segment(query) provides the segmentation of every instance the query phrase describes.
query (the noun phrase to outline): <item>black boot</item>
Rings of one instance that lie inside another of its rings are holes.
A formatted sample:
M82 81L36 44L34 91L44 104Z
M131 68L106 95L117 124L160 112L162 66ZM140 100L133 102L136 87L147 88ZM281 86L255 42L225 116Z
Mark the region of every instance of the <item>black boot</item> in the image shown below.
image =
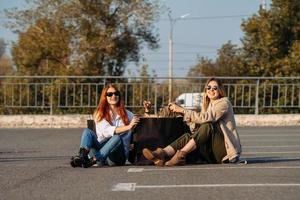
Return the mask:
M80 148L79 153L79 155L71 158L70 165L73 167L84 167L89 165L86 163L90 163L90 158L89 160L88 155L89 151L83 148Z
M92 158L89 159L84 161L84 164L83 162L82 167L87 168L88 168L94 165L94 163L95 165L97 161Z
M75 163L74 160L76 156L75 157L71 157L70 164L73 168L78 167Z

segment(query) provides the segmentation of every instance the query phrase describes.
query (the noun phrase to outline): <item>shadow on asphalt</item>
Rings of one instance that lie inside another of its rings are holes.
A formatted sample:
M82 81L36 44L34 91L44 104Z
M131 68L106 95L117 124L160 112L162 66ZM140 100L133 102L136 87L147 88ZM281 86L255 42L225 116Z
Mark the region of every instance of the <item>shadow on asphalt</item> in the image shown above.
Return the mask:
M34 157L30 156L32 157L12 157L0 158L0 163L10 162L29 161L49 160L69 160L70 158L70 156L48 156L38 157ZM251 158L242 158L242 160L247 160L247 163L250 164L273 163L286 162L289 162L300 161L300 158L292 158L272 157L253 157ZM147 163L138 163L131 166L142 166L140 165L148 166L152 164ZM201 163L197 163L199 164L192 164L193 165L201 165ZM191 164L187 164L190 165L192 165Z
M41 157L14 157L0 158L0 163L3 162L10 162L25 161L29 161L46 160L64 160L68 159L68 160L72 157L70 156L45 156Z

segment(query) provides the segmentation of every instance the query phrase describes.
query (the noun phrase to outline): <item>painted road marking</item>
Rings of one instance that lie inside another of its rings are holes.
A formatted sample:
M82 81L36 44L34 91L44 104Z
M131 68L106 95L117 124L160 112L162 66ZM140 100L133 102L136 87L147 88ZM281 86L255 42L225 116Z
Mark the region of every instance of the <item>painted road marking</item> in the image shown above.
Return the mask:
M256 140L258 139L254 137L255 138L248 138L245 140L243 140L244 142L247 141L248 143L250 142L254 142L258 143L265 142L263 143L268 142L277 142L275 143L282 142L296 142L300 141L300 137L293 139L287 138L289 139L285 138L281 138L279 142L279 139L260 139Z
M242 155L253 154L300 154L300 151L285 151L271 152L261 152L257 151L259 152L243 152Z
M289 137L300 136L300 132L299 134L279 134L281 135L277 134L253 134L241 135L241 134L238 136L245 137L287 137L287 136Z
M299 148L300 146L296 145L292 146L281 146L275 145L277 146L242 146L242 148Z
M129 168L127 171L127 172L132 173L143 172L144 170L144 168Z
M265 133L268 132L272 133L285 134L281 132L284 130L285 130L286 127L283 127L281 130L280 127L277 128L273 130L274 129L261 129L261 131ZM257 132L257 129L249 129L247 130L239 131L243 133L239 133L241 134L246 134L246 132ZM299 128L294 129L290 128L292 129L289 129L288 133L289 131L289 133L294 132L300 133Z
M207 170L226 169L267 169L300 169L300 166L253 166L242 165L238 166L234 166L218 167L165 167L147 168L130 168L126 171L129 173L138 173L148 171L172 171L191 170Z
M119 183L112 187L111 191L134 191L137 189L147 189L166 188L213 188L232 187L299 187L300 183L267 183L247 184L200 184L174 185L138 185L135 183Z
M111 190L114 191L134 191L136 187L136 183L119 183L114 186L113 187Z

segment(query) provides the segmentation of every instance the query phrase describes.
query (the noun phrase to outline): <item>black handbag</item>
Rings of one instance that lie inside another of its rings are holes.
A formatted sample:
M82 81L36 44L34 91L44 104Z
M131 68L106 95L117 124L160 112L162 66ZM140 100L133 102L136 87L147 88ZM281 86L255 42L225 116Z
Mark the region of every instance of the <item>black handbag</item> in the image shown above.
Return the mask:
M89 119L88 121L87 119L87 128L88 128L96 133L95 124L94 120L93 119Z
M133 132L133 140L136 157L135 164L140 165L146 165L150 163L143 157L142 152L143 148L147 148L154 151L157 147L164 147L168 145L185 133L190 132L189 128L183 121L183 117L161 117L155 118L151 117L147 118L148 117L141 117L139 123L136 127Z

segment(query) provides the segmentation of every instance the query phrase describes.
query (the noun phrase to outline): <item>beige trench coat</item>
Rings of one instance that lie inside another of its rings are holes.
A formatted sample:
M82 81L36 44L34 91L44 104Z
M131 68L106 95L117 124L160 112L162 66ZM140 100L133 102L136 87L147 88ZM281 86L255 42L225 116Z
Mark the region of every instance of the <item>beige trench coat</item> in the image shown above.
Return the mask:
M223 97L209 104L208 108L206 112L198 112L190 110L184 109L184 121L186 121L190 128L192 132L195 130L197 124L200 124L208 122L219 122L221 130L222 130L224 137L225 146L227 154L222 160L223 162L228 160L231 162L238 161L242 151L241 145L237 129L233 110L232 105L227 97Z

